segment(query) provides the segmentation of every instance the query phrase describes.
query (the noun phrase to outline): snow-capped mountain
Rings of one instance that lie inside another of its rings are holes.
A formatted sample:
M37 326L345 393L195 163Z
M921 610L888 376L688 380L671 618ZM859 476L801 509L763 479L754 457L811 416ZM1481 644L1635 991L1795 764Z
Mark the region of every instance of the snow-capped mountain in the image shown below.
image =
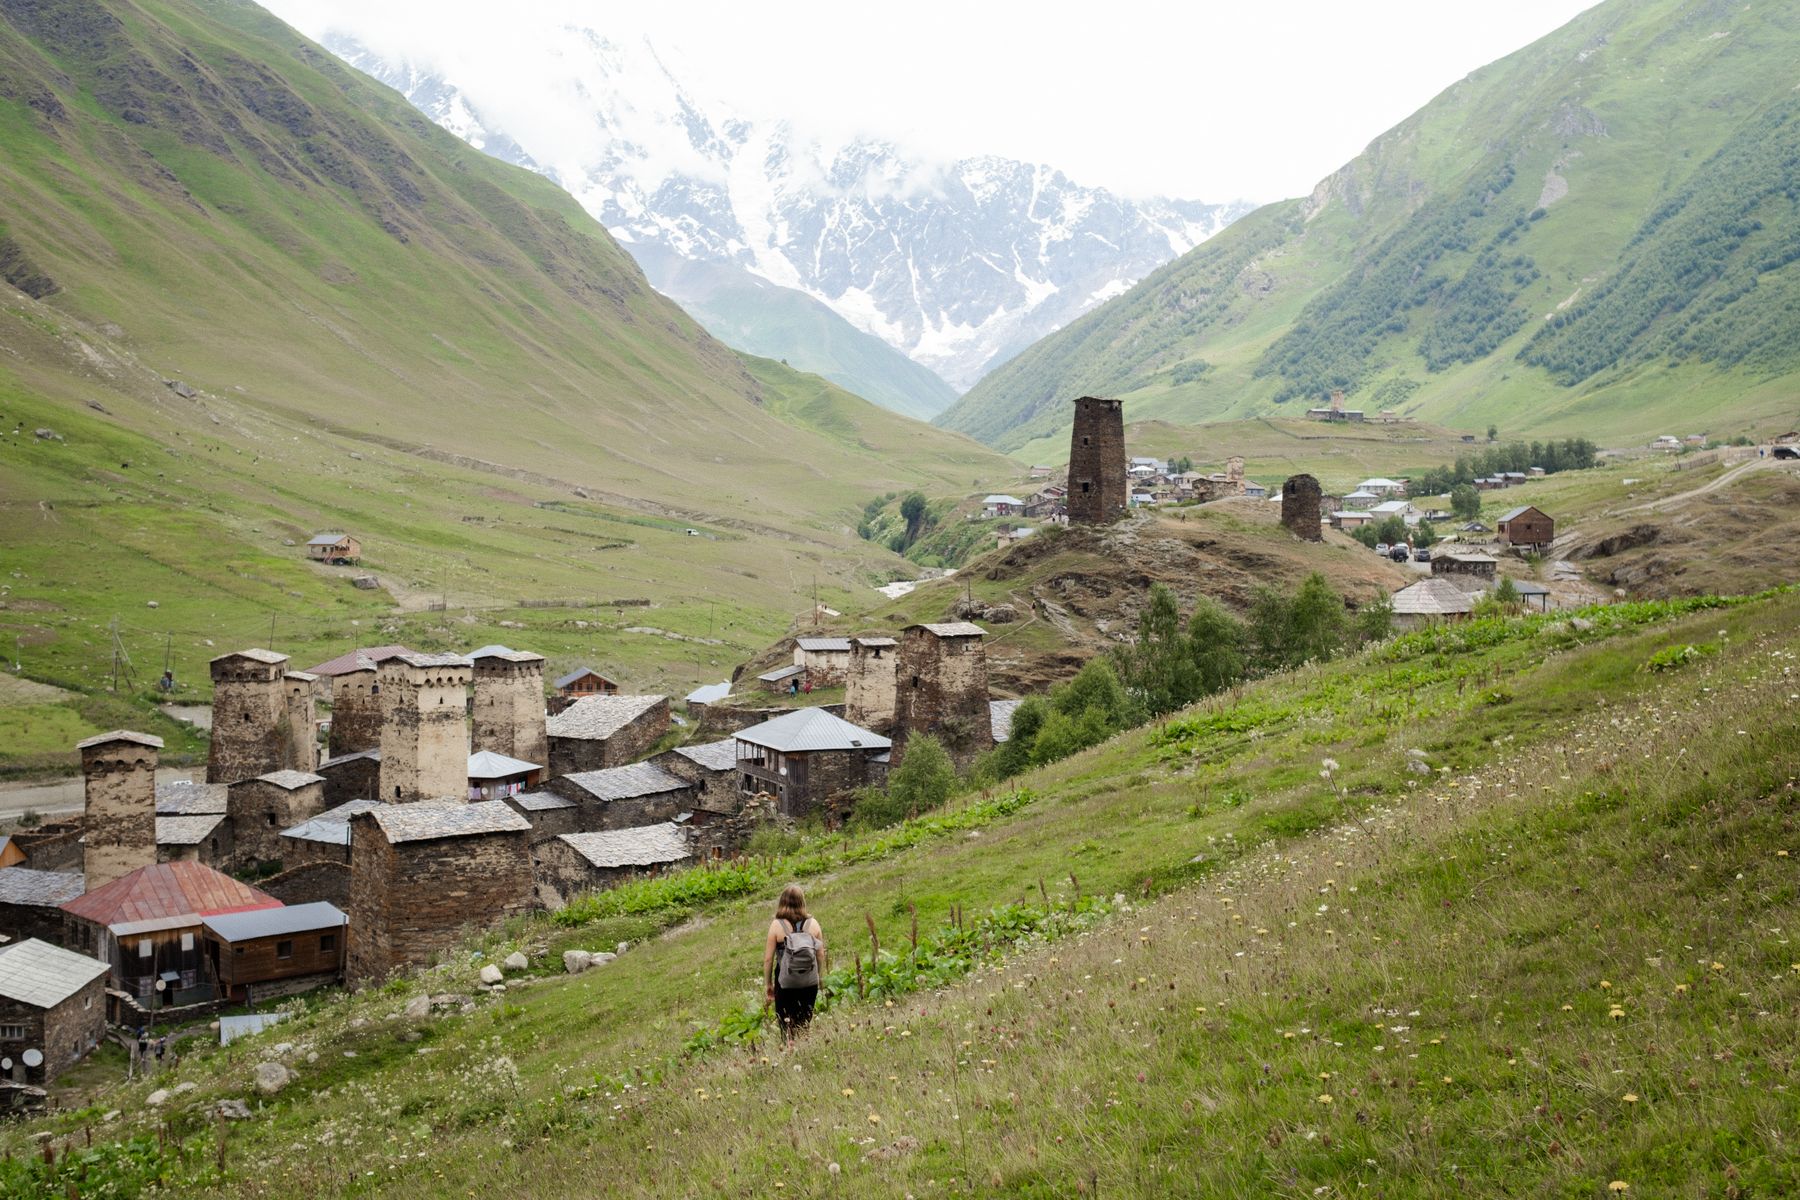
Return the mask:
M589 29L563 25L536 47L540 58L524 91L482 85L474 72L376 54L347 34L327 37L327 45L351 64L396 88L440 125L483 150L543 172L558 181L647 265L672 253L699 262L731 264L773 283L803 292L963 390L990 369L1205 239L1252 206L1157 199L1142 202L1074 183L1053 168L990 156L932 164L879 139L827 144L804 135L791 122L750 120L696 96L646 41L613 41Z

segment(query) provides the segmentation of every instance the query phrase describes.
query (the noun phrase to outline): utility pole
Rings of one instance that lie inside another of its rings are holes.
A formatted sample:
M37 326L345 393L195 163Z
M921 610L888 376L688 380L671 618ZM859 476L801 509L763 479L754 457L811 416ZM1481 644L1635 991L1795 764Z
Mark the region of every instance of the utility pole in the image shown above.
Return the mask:
M275 647L275 639L276 613L272 610L270 616L270 629L267 646L269 650L273 651Z

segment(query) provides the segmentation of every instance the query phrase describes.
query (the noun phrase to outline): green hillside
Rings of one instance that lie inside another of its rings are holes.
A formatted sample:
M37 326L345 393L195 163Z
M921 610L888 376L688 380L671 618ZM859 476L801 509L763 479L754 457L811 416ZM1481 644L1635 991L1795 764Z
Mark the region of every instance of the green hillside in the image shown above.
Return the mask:
M1800 306L1800 114L1791 65L1800 50L1800 16L1790 6L1707 4L1683 0L1608 0L1537 43L1470 75L1378 140L1304 199L1269 205L986 377L938 422L1010 451L1066 428L1068 399L1087 391L1126 397L1129 418L1197 421L1278 413L1318 403L1333 387L1347 391L1352 408L1387 409L1445 425L1626 439L1659 432L1792 427L1800 350L1791 335Z
M0 272L0 482L10 573L0 597L0 641L9 669L84 693L114 684L116 649L129 660L121 691L141 695L169 662L188 696L205 697L205 659L227 647L271 641L301 662L368 641L398 640L448 648L516 640L566 662L606 661L638 686L682 690L719 679L819 598L840 600L909 566L854 534L869 493L916 488L938 495L1015 484L1018 469L986 448L884 411L817 378L731 352L648 286L634 262L565 194L538 176L482 156L251 4L212 0L128 4L51 0L0 10ZM296 542L329 527L358 533L383 588L357 592L344 572L309 566ZM35 716L28 755L16 706L0 703L0 770L37 761L38 744L94 722ZM591 611L519 607L558 598Z

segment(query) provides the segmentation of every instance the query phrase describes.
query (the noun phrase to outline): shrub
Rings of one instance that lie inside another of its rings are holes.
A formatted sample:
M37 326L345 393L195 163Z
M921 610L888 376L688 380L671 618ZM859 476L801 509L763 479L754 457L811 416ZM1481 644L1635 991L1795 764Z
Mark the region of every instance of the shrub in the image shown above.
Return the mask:
M899 815L909 817L942 806L956 790L958 781L955 767L943 745L934 737L923 735L908 740L901 765L890 775L887 793L889 806L898 809Z

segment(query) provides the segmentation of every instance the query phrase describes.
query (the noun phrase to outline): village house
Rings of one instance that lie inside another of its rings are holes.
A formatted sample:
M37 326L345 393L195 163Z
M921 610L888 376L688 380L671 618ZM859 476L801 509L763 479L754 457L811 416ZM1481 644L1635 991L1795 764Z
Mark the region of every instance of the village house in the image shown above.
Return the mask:
M230 784L227 790L231 837L234 843L233 852L223 861L246 867L282 862L282 831L326 810L323 776L299 771L278 771Z
M796 693L807 680L806 668L799 664L788 664L757 675L757 681L763 691L773 694Z
M643 762L593 771L575 773L552 780L549 789L580 806L578 830L621 829L671 820L693 812L695 796L693 787L685 779L654 763Z
M983 499L983 515L990 518L1021 515L1026 507L1026 502L1016 497L1003 494L990 494Z
M1376 520L1372 513L1364 511L1340 510L1329 515L1329 522L1332 527L1348 532L1370 523Z
M1024 506L1023 515L1032 518L1044 518L1058 516L1064 511L1067 489L1060 486L1053 485L1045 487L1034 493Z
M326 806L333 807L355 799L369 800L378 795L381 755L378 748L344 754L322 762L316 772L323 780L323 800Z
M1472 595L1443 578L1427 578L1398 591L1392 597L1394 626L1400 630L1410 630L1432 622L1465 620L1472 611L1476 601Z
M209 916L202 920L208 958L222 998L251 1003L342 982L348 942L347 917L334 903L322 902Z
M1409 526L1416 525L1420 519L1419 511L1406 499L1383 501L1367 510L1378 522L1390 517L1398 517Z
M233 825L225 814L171 815L158 814L155 819L158 863L188 861L202 863L216 869L230 868L234 856Z
M1554 520L1535 506L1526 505L1511 509L1498 519L1496 529L1499 539L1508 545L1536 550L1546 548L1555 540Z
M64 904L66 945L110 965L112 987L135 998L139 1005L169 1007L208 1001L214 997L214 977L199 940L205 916L281 906L280 900L196 862L174 862L143 867Z
M1252 499L1269 499L1269 490L1265 485L1252 481L1245 481L1242 486L1242 495Z
M334 531L319 534L309 539L306 544L307 557L315 561L341 565L353 565L360 560L362 549L359 539L346 533Z
M735 739L727 738L709 743L681 746L656 757L652 763L685 782L691 790L696 808L723 815L734 815L743 805L737 777L737 755Z
M467 775L468 779L467 796L469 800L495 800L530 790L543 781L544 765L518 759L490 750L482 750L468 756Z
M764 793L774 796L779 814L799 819L844 797L858 787L883 780L886 768L876 761L891 751L891 740L836 717L822 708L807 708L788 713L736 733L736 765L742 792L749 796Z
M583 814L579 803L549 790L518 792L501 798L506 804L529 822L532 828L528 841L533 846L551 837L581 831Z
M325 810L293 827L282 830L279 856L284 866L290 868L316 862L329 862L348 865L350 858L350 821L355 815L382 807L379 802L364 798L348 801Z
M1383 497L1392 497L1405 494L1406 482L1382 477L1375 477L1361 482L1356 490Z
M104 1035L106 1020L105 988L108 964L34 938L0 948L0 1055L11 1068L9 1075L14 1083L41 1087L89 1053Z
M583 666L557 678L552 684L558 697L570 702L592 696L614 695L620 691L619 683L588 667Z
M657 695L595 695L577 701L561 713L549 718L548 727L550 773L552 777L622 765L643 757L668 732L671 722L668 696Z
M345 975L352 986L383 978L398 968L423 965L459 944L468 928L485 928L531 909L533 886L528 840L531 824L501 801L472 803L383 805L350 818L351 857L349 919L356 936L351 940Z
M1361 510L1366 510L1381 502L1382 496L1376 493L1362 488L1358 488L1342 497L1342 504L1351 508Z
M1433 576L1452 576L1489 585L1496 579L1498 560L1492 556L1483 554L1447 552L1434 555L1431 566Z
M665 822L633 828L566 834L534 846L535 868L539 896L551 909L560 909L581 892L613 887L636 877L663 872L688 861L692 855L685 832L675 823Z
M0 938L12 943L34 938L60 944L65 936L65 921L61 906L83 894L85 888L83 878L79 873L38 870L21 866L0 869Z
M816 688L840 686L845 683L850 663L851 649L850 639L842 637L799 637L796 642L793 663L805 671L807 680Z

